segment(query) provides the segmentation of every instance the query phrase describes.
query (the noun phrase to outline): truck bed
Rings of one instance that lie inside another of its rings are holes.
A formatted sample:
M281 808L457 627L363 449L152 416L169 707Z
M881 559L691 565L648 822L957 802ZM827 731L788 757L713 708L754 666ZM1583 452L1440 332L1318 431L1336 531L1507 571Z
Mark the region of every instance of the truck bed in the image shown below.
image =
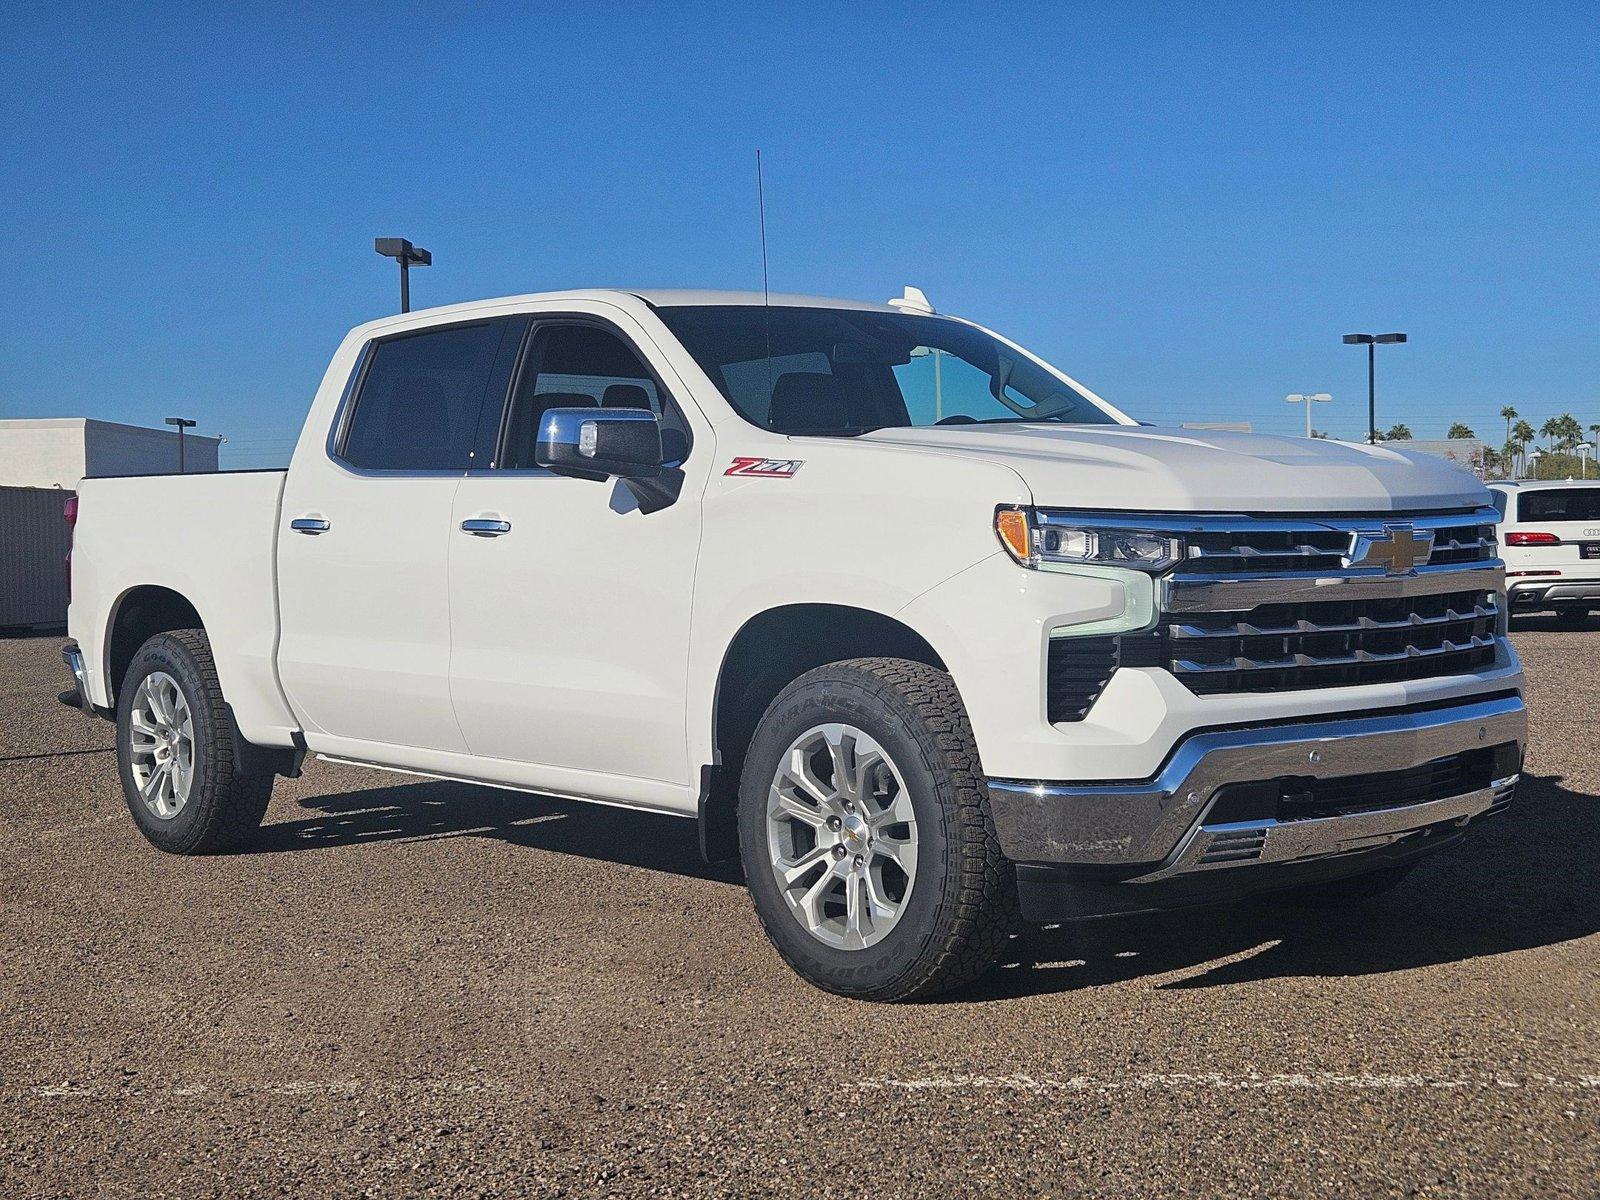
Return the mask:
M193 604L209 633L221 682L244 736L265 745L285 744L294 723L277 681L274 658L279 628L276 589L276 543L286 470L91 478L80 484L78 517L74 532L72 598L68 613L69 634L83 650L90 701L109 707L117 684L111 632L125 603L154 595L149 589L168 589Z

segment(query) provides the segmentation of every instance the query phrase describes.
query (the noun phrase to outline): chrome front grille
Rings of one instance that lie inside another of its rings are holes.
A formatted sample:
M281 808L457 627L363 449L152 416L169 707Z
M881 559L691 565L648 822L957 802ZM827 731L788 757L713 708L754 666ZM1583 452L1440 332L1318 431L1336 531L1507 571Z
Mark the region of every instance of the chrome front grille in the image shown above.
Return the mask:
M1196 692L1259 691L1378 682L1474 670L1493 660L1499 611L1494 592L1474 591L1404 598L1260 606L1245 613L1188 614L1161 627L1170 670Z
M1445 566L1493 560L1497 553L1494 510L1486 510L1466 514L1311 522L1253 520L1226 528L1204 528L1187 536L1187 557L1181 569L1189 574L1222 575L1267 572L1341 571L1351 567L1355 540L1361 531L1402 524L1434 539L1427 566Z
M1162 611L1153 631L1122 638L1121 665L1162 666L1196 693L1259 692L1396 681L1477 672L1495 661L1502 622L1499 600L1504 578L1494 536L1493 509L1410 517L1287 520L1234 517L1199 518L1184 533L1185 559L1162 583Z

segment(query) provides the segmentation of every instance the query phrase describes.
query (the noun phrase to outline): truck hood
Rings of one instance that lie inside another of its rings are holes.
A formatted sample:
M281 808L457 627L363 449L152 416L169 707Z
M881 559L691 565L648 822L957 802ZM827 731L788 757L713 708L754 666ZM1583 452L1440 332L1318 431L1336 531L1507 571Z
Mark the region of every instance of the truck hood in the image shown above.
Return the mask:
M1489 503L1489 492L1473 475L1437 456L1352 443L1216 431L1101 425L998 424L886 429L863 435L861 441L977 457L1009 466L1022 476L1039 505L1124 511L1269 513L1276 512L1374 513L1467 507Z

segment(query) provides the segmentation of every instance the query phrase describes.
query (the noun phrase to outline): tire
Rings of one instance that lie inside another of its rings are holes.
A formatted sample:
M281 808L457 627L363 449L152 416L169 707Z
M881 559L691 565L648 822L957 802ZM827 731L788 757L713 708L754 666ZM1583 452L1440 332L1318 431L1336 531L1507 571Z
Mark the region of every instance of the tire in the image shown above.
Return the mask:
M1295 888L1268 895L1267 902L1280 901L1292 907L1312 909L1347 904L1358 904L1388 892L1403 882L1415 868L1415 863L1385 867L1363 874Z
M273 774L243 774L235 768L243 752L220 685L206 635L201 629L166 632L151 638L135 653L124 679L117 703L116 738L119 769L124 795L136 825L150 843L165 852L186 855L226 852L243 844L259 826L268 805L274 781ZM189 732L187 753L183 752L184 712ZM169 762L164 781L150 778Z
M1558 628L1566 630L1582 630L1588 627L1591 613L1587 608L1565 608L1557 610L1555 623Z
M968 719L950 675L917 662L868 657L832 664L806 673L783 690L764 713L748 750L740 783L738 818L741 860L756 913L775 948L798 974L823 990L864 1000L898 1001L925 999L968 983L989 971L1019 924L1014 868L1000 850L988 804L987 790ZM801 760L821 765L811 778L834 797L818 801L793 775L778 776L799 749ZM845 772L859 808L842 795L831 770L836 754L857 765ZM779 884L777 861L797 865L810 856L816 861L786 889ZM829 900L805 904L818 886L832 889ZM799 819L782 795L808 808ZM850 874L825 884L837 872Z

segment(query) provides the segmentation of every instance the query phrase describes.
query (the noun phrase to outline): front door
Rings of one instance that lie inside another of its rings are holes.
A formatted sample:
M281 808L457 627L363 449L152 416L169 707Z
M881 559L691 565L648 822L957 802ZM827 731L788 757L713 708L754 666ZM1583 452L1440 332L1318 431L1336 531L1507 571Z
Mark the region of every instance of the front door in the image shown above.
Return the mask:
M710 450L708 431L699 456L690 445L690 425L662 381L669 372L641 354L642 331L621 324L575 318L537 318L504 422L505 440L494 469L470 471L456 492L450 539L451 689L456 714L472 755L540 768L529 774L486 768L486 775L582 794L589 789L618 798L649 798L649 786L628 787L626 779L686 787L690 783L684 718L691 599L700 532L698 465ZM688 480L677 502L650 514L641 511L626 483L565 478L534 467L532 453L539 415L550 407L646 407L661 415L668 458L684 458ZM625 781L599 787L598 775Z

